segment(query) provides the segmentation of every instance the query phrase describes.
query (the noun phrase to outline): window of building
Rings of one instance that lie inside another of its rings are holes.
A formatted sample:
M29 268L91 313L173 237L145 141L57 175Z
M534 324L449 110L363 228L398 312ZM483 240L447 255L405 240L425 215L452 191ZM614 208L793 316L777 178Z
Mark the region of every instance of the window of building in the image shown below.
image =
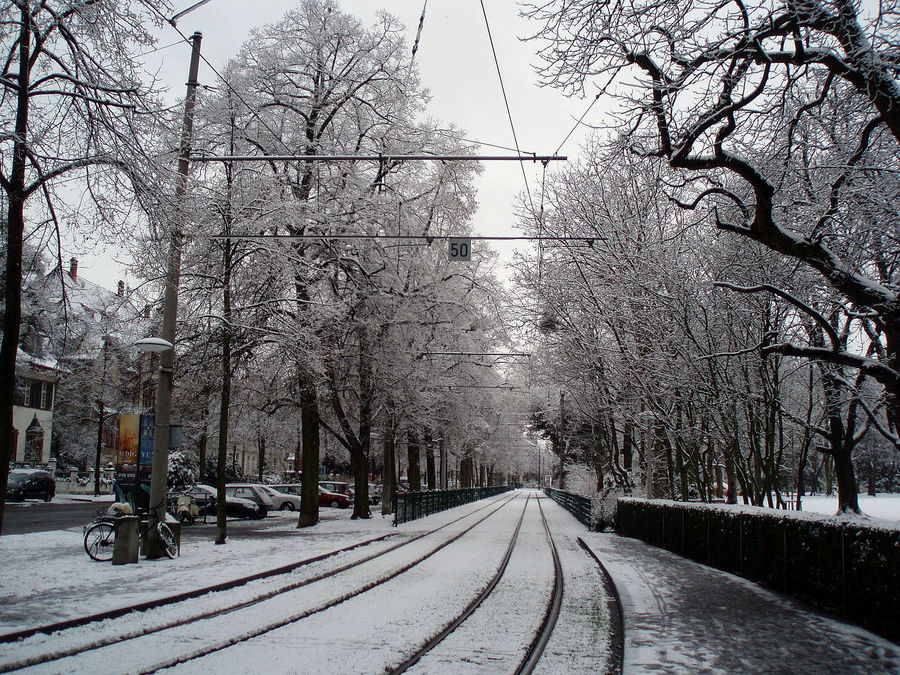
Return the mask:
M17 382L22 379L22 385L17 387L17 401L22 400L20 404L28 407L46 410L51 410L53 403L54 383L40 380L36 380L25 378L17 378Z

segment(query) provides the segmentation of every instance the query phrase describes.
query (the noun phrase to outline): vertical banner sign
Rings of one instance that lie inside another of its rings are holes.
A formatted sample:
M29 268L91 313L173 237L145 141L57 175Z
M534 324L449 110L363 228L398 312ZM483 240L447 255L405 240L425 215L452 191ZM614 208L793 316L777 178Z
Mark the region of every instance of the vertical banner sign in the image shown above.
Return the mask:
M117 455L117 464L136 464L138 459L139 439L139 420L140 416L136 414L121 414L119 417L119 445Z
M149 414L140 416L140 463L145 466L151 465L154 445L155 415Z
M448 248L449 260L454 261L471 261L471 239L467 237L452 237L448 239Z

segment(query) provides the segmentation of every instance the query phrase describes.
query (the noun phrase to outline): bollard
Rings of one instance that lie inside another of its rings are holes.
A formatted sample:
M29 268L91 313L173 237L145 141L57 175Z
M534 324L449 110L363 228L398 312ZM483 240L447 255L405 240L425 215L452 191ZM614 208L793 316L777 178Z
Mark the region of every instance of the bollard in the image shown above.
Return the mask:
M112 563L114 565L120 565L138 562L139 536L139 530L140 518L137 516L122 516L117 520L116 524Z

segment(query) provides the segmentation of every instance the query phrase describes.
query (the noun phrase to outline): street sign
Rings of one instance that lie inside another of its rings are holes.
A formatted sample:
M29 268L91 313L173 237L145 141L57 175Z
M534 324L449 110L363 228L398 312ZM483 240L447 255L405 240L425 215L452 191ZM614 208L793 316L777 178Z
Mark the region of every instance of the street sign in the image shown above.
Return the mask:
M448 238L448 248L449 260L454 261L471 261L471 239L467 237Z

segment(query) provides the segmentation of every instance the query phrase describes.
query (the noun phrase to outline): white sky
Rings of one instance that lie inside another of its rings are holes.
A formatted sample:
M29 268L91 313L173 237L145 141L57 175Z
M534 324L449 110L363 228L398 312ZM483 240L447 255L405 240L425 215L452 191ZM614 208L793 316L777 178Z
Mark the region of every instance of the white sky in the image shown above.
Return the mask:
M465 131L467 138L512 148L514 144L479 0L430 0L416 60L424 85L431 91L430 115L444 123L453 123ZM535 30L535 24L519 17L517 3L511 0L484 0L521 150L545 155L554 153L590 102L566 98L557 91L540 87L534 70L536 43L519 40ZM178 27L187 36L198 30L203 33L202 53L219 71L249 37L250 28L279 20L295 3L291 0L213 0L180 19ZM474 233L488 236L519 235L513 228L515 195L525 188L521 168L516 162L484 162L484 172L478 180L480 207L474 221ZM424 0L342 0L342 9L369 24L377 10L384 9L398 17L407 28L407 40L411 48ZM155 70L172 89L172 97L183 97L190 49L184 43L146 57L148 68ZM110 262L110 253L72 249L65 251L64 260L75 254L80 260L80 271L91 280L113 289L123 274L119 266ZM540 164L525 164L533 196L537 194L541 172ZM529 247L525 242L491 243L508 263L513 248ZM584 134L583 128L571 137L559 153L573 157ZM216 86L216 76L205 63L201 63L200 84ZM180 37L168 26L160 32L159 46L171 45ZM175 4L180 11L194 4L193 0L181 0ZM485 154L508 154L502 151L485 147Z

